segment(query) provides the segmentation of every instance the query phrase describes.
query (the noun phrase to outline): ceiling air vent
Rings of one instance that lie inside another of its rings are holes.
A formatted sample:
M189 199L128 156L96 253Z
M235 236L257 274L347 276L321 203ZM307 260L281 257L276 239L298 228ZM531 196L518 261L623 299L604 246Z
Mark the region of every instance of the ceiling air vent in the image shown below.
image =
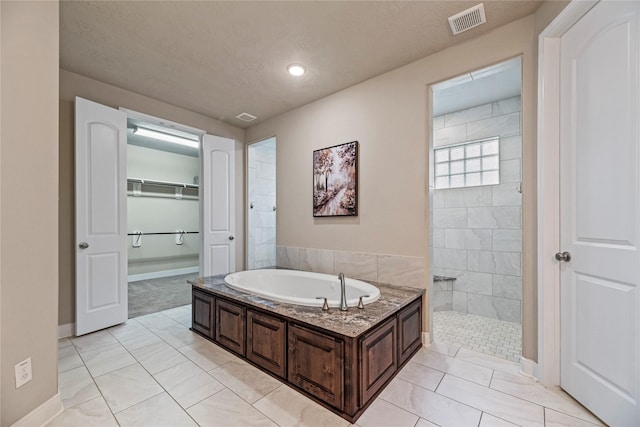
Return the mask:
M486 22L486 18L483 3L480 4L448 18L451 28L453 36L476 27Z
M251 122L257 119L257 117L248 113L244 112L236 116L236 118L245 122Z

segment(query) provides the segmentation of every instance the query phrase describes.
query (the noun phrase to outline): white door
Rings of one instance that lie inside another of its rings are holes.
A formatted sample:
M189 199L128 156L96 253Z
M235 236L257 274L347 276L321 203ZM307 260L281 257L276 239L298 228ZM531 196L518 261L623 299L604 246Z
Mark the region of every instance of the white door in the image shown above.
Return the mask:
M75 107L75 160L76 226L76 335L82 335L127 321L128 309L127 286L126 218L126 116L123 112L77 97Z
M561 38L561 111L560 116L561 164L561 252L569 252L571 259L561 262L561 386L604 421L613 426L640 426L639 395L639 300L638 285L640 278L640 206L639 73L639 41L638 24L640 1L617 2L602 1L595 6Z
M201 252L201 274L205 276L224 274L235 271L235 140L204 134L202 148L202 174L201 191L203 219L203 248Z

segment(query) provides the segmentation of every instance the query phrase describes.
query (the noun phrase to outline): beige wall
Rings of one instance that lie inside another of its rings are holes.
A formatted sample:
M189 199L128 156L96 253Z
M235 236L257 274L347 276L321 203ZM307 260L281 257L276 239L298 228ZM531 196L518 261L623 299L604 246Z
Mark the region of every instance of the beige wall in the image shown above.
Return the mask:
M0 373L2 392L0 403L0 425L9 426L57 394L58 212L58 56L59 10L57 2L5 2L0 2L1 18L1 90L0 203L0 221L1 239L0 256L1 368ZM14 379L14 365L29 357L32 359L33 380L16 390Z
M535 114L536 103L534 15L497 29L483 36L450 48L277 117L247 130L247 141L256 141L276 134L278 143L277 152L277 245L285 246L418 256L428 258L428 171L427 167L429 106L427 90L430 84L519 55L523 57L522 118L524 159L523 206L530 211L524 215L523 226L526 242L523 270L523 288L530 290L535 288ZM311 209L311 163L313 150L354 140L360 141L359 176L359 216L355 218L313 219ZM530 306L524 310L525 319L524 357L537 359L537 338L535 302L529 299L523 303Z
M236 139L236 269L242 270L244 263L244 130L205 116L76 74L60 69L60 142L59 146L60 164L60 200L59 204L60 260L60 279L59 324L66 324L75 322L75 260L74 185L74 137L73 133L74 113L74 98L79 96L115 108L122 107L204 130L209 134Z

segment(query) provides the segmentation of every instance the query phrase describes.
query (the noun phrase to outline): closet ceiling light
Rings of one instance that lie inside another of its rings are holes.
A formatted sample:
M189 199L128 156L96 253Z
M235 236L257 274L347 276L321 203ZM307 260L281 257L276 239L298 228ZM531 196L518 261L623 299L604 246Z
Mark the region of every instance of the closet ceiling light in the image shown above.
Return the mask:
M299 64L292 64L287 67L289 73L294 76L301 76L306 72L306 68L303 65Z
M155 139L182 145L193 148L199 148L199 141L182 137L139 127L135 127L133 133L139 136L141 136Z

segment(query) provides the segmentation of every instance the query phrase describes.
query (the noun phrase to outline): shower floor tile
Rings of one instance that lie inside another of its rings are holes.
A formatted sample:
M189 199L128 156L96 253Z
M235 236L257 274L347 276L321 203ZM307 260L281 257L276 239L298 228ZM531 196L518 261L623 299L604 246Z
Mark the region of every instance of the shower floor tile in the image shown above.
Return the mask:
M452 311L439 311L433 313L433 320L434 342L457 345L481 353L520 363L522 343L522 328L520 324Z

